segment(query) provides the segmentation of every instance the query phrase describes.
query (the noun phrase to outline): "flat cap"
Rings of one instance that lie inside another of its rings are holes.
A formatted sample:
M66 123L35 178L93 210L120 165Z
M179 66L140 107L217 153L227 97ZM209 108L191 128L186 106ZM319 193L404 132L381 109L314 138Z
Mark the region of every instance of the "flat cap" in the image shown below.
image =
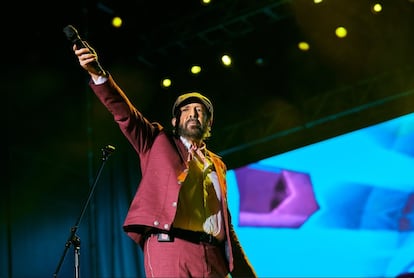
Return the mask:
M201 94L197 92L188 92L190 93L185 93L177 97L172 109L172 114L174 118L177 115L178 109L183 106L190 103L195 103L193 102L204 104L207 109L212 119L213 117L213 112L214 112L212 103L208 98Z

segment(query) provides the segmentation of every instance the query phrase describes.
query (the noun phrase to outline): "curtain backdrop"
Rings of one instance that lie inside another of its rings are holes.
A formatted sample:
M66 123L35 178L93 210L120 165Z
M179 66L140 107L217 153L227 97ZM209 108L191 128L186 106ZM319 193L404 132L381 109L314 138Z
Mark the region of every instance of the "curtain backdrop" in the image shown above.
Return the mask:
M69 239L71 229L79 217L101 163L101 148L108 144L117 148L105 164L88 207L77 230L80 241L80 278L121 278L144 277L141 250L122 230L122 225L140 179L139 161L132 147L123 136L111 115L99 101L88 86L89 76L80 69L68 48L68 56L55 58L58 64L66 57L74 66L62 67L36 64L24 70L33 73L21 76L21 64L14 73L19 77L18 82L10 78L11 83L7 90L10 100L7 105L8 126L13 128L7 132L7 151L3 156L5 163L0 190L0 278L42 278L53 277L63 253L67 250L57 277L75 277L75 255L74 248ZM166 126L170 125L169 120L170 103L159 101L158 87L145 84L158 84L144 79L149 78L140 71L123 66L111 65L115 76L133 101L138 104L142 112L150 118L156 103L156 109L165 109L168 120ZM69 249L64 247L69 241Z
M71 230L80 216L102 162L101 148L110 141L116 146L116 150L105 163L89 203L75 234L80 238L79 260L80 278L115 278L144 277L141 249L122 230L123 222L140 178L139 161L132 148L122 135L109 116L102 112L106 124L95 127L92 137L80 138L80 144L68 137L68 142L56 142L56 146L48 145L30 149L13 147L9 151L9 160L5 183L1 187L0 266L0 278L41 278L54 277L60 258L65 257L56 277L75 277L75 247L70 240Z

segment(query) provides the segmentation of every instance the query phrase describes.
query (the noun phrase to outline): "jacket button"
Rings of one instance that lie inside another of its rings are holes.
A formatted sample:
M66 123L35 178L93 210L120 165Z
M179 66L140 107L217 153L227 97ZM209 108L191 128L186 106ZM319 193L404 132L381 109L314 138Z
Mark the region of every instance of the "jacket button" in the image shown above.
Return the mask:
M169 224L164 224L164 229L168 229L169 228Z
M174 207L178 206L177 205L177 202L173 202L172 205Z
M158 226L160 224L157 220L152 223L156 226Z

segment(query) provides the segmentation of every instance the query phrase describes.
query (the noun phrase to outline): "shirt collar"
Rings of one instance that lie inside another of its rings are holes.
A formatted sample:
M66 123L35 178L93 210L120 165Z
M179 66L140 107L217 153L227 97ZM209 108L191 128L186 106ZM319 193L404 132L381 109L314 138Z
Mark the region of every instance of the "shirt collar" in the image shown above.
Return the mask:
M189 150L190 150L192 146L191 142L187 139L182 136L180 136L180 139L186 147L188 151ZM204 149L205 148L205 144L206 143L202 142L201 146L197 147L200 149Z

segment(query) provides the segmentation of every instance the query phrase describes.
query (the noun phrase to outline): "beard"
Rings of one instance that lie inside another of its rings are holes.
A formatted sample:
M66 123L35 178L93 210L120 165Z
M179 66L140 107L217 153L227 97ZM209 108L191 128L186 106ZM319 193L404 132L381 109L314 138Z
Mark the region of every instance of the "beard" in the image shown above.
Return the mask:
M197 120L188 120L183 124L179 124L177 130L178 135L195 140L202 140L207 131L207 126L202 124Z

